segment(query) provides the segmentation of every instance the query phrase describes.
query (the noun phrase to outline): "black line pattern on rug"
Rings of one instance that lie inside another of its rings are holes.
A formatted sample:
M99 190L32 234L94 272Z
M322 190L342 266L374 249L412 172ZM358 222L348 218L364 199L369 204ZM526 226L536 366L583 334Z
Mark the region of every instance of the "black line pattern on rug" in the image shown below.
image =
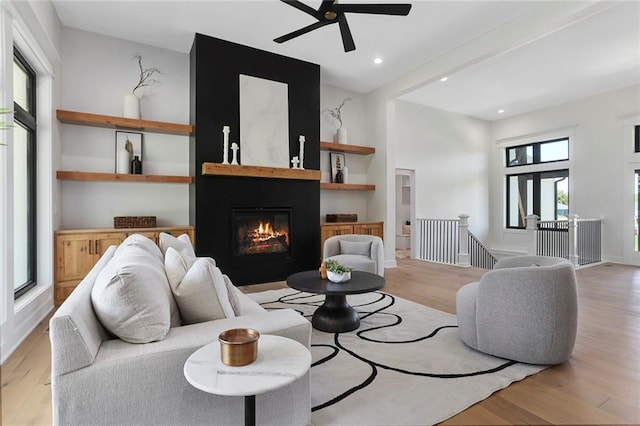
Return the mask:
M335 346L323 344L312 344L311 347L327 347L333 349L333 353L313 363L312 367L324 363L337 356L341 350L364 363L369 365L372 373L361 383L353 387L324 403L312 407L312 412L331 406L373 383L379 368L403 374L415 376L445 379L453 379L495 373L518 363L514 361L507 361L493 368L465 373L436 373L416 372L386 365L368 359L345 347L340 341L341 333L334 333L334 342ZM402 323L403 319L399 314L383 312L395 304L395 297L386 293L376 291L380 296L376 301L352 306L360 308L371 305L389 299L385 305L370 312L364 311L358 311L361 320L374 315L381 315L393 317L395 321L389 324L363 329L356 332L356 336L363 340L375 343L388 344L413 343L435 337L439 332L447 328L457 328L457 325L450 325L440 326L427 335L413 339L402 341L384 341L366 337L364 334L372 331L396 326ZM267 310L283 309L267 306L277 302L289 305L304 305L316 308L322 304L322 300L310 302L300 302L297 300L316 298L320 295L313 294L300 296L303 292L298 291L294 293L285 295L273 302L264 302L260 304ZM307 318L314 314L304 314L297 309L293 308Z

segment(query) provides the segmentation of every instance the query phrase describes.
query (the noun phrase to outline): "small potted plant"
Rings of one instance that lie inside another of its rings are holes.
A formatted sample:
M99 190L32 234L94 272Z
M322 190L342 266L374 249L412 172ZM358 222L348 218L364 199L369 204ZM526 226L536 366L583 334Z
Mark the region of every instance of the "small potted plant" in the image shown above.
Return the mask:
M352 268L347 267L334 260L328 260L325 262L327 273L327 278L331 281L335 283L340 283L348 281L351 277Z

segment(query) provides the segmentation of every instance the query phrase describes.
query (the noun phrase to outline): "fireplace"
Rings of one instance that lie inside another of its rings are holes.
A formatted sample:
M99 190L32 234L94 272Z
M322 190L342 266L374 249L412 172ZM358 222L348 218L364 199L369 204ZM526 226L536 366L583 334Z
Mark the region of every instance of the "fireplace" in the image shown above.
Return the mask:
M291 208L234 208L232 212L232 253L235 260L251 263L288 258L291 251L291 220L292 212Z

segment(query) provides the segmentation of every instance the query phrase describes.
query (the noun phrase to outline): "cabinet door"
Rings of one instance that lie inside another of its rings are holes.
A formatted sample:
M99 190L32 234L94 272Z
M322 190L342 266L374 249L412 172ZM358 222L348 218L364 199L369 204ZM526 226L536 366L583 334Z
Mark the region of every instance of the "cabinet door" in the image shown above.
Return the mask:
M94 245L93 251L95 258L95 264L99 259L104 253L111 245L118 245L125 240L125 234L121 232L110 232L108 233L101 233L93 235Z
M80 234L73 234L58 236L56 238L56 267L55 271L56 277L56 281L75 280L80 281L90 270L95 263L93 249L93 241L90 234L82 233Z
M360 224L354 225L354 233L356 234L373 235L378 237L383 238L383 225L380 221L380 223L376 223Z

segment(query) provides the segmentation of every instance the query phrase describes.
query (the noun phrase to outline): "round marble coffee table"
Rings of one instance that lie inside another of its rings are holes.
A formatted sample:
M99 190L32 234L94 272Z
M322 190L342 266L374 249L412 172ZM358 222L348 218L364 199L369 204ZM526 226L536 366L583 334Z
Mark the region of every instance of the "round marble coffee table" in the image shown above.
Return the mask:
M255 425L255 396L270 391L289 385L307 373L311 364L311 355L308 349L298 342L284 337L271 335L261 335L258 341L258 352L256 361L248 365L236 367L228 366L222 363L220 352L220 345L218 341L209 344L195 351L186 361L184 367L184 374L187 381L196 388L205 392L227 396L245 396L245 425Z
M360 271L352 271L350 280L343 283L334 283L320 277L319 271L314 270L295 273L287 278L287 285L297 290L325 295L325 303L317 308L312 317L312 326L320 331L338 333L356 330L360 325L360 319L356 311L347 302L345 295L371 292L382 288L385 284L384 278L376 274Z

